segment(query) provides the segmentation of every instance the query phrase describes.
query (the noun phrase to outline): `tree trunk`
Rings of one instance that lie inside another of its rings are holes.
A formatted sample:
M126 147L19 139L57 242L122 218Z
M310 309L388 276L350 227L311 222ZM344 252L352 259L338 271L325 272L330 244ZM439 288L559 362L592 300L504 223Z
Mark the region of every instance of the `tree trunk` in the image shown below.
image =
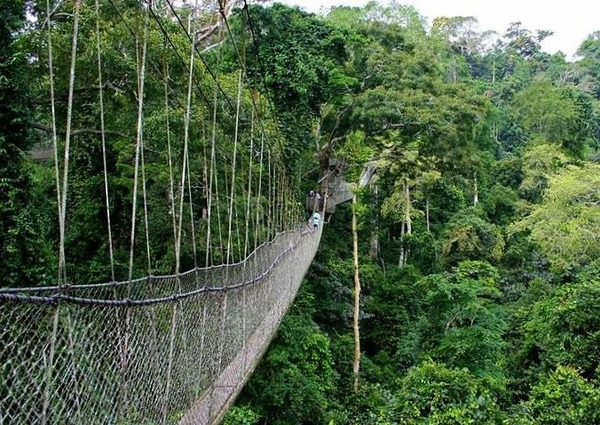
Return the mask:
M429 198L427 195L426 200L426 206L425 204L426 212L426 227L428 232L430 232L430 219L429 202Z
M374 222L374 228L372 229L370 241L370 248L369 255L372 260L378 260L380 251L379 234L379 227L377 218ZM374 186L375 201L375 205L378 205L378 198L377 200L378 190L377 185Z
M405 211L406 231L406 235L412 235L411 207L412 205L411 201L409 184L408 177L405 181L405 191L406 207ZM409 253L409 248L404 244L404 262L403 266L407 264L407 260Z
M403 221L401 224L400 245L400 249L399 264L398 262L399 267L403 267L404 263L405 265L404 256L405 252L404 251L404 242L405 228L405 224Z
M405 216L406 228L407 228L406 232L408 235L412 234L412 227L411 214L410 216L411 210L411 205L410 190L408 182L408 178L405 181L405 203L406 201Z
M477 206L479 202L478 195L478 188L477 175L475 171L474 173L474 198L473 202L474 206Z
M352 223L353 243L353 257L354 279L354 315L353 319L354 337L355 344L354 351L353 371L354 375L354 392L357 393L359 384L360 354L359 314L360 306L360 290L361 290L359 277L358 248L357 223L356 214L356 206L357 202L356 197L356 193L353 196Z
M404 217L402 218L401 233L401 242L399 263L399 267L402 267L407 264L408 250L405 245L405 236L412 234L411 210L411 206L410 191L409 187L408 178L405 178L403 183L404 199L403 211Z

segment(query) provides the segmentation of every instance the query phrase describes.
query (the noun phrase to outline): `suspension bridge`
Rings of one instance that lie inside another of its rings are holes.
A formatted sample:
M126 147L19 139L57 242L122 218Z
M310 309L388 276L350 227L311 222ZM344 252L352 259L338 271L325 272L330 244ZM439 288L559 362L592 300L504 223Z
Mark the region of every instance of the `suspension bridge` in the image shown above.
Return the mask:
M260 94L260 72L253 76L246 68L246 55L254 54L259 65L257 37L247 5L239 12L237 28L229 22L233 4L173 3L169 1L61 0L40 4L36 22L22 37L30 42L32 72L38 72L35 132L46 154L36 156L39 190L49 194L53 226L46 241L52 248L51 262L34 285L11 285L0 287L0 424L218 424L256 366L287 311L318 248L323 226L307 226L303 202L295 192L286 165L282 137L268 96ZM348 199L337 196L335 203Z

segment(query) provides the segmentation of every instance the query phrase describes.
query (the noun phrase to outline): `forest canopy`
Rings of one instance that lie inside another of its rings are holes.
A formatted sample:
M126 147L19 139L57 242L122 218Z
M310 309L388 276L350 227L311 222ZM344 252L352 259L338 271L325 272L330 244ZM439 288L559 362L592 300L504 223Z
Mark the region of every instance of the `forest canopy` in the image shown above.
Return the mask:
M319 254L280 332L225 423L454 424L593 424L599 421L600 398L599 351L598 255L600 227L598 210L600 119L600 30L582 41L576 60L544 52L539 43L552 32L513 24L499 37L473 30L475 17L437 18L429 28L416 8L395 3L384 7L373 2L362 8L336 7L318 16L281 5L250 8L265 35L264 56L272 59L266 71L278 83L277 94L305 93L302 103L318 149L347 164L343 175L357 193L357 204L338 207L327 225ZM361 355L358 391L354 390L353 351L357 342L352 321L356 291L353 280L351 215L357 215L360 292L359 318ZM290 59L274 52L297 49L303 53L302 66L289 68ZM317 84L304 76L307 69L321 69ZM365 169L375 170L367 184L360 177ZM284 79L274 74L285 65L289 70ZM309 93L317 86L319 99Z

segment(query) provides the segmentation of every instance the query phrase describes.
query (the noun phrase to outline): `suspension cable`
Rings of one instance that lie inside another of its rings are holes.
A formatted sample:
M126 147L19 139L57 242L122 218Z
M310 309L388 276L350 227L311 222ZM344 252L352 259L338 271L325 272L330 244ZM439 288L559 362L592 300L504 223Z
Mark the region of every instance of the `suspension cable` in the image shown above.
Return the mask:
M115 268L113 244L111 219L109 190L108 179L107 156L107 152L105 132L105 123L104 106L103 83L102 66L101 53L100 22L100 10L99 1L95 0L96 22L96 35L97 57L99 88L100 119L103 162L105 197L108 233L109 251L111 274L111 279L115 281Z
M185 195L188 162L189 142L189 131L191 115L192 90L194 74L194 62L195 56L194 54L193 39L190 44L192 45L190 54L189 67L188 86L186 107L184 119L184 146L182 164L182 170L180 186L179 203L179 220L177 242L178 247L177 251L178 253L176 261L176 272L179 273L180 269L181 243L183 212L183 207Z
M250 152L249 163L247 195L246 209L245 214L245 228L244 249L244 253L243 258L246 258L248 254L249 242L250 214L250 210L252 191L252 176L253 166L254 150L253 152L254 144L254 109L251 112L251 120L250 145L249 150Z
M231 185L229 209L229 222L228 233L227 252L226 261L228 265L230 263L231 241L232 224L233 216L233 209L235 194L235 182L236 172L237 148L239 133L239 113L241 104L242 82L242 70L240 70L238 80L237 108L236 113L236 121L233 152Z
M58 152L57 120L56 117L55 92L54 82L53 47L51 33L51 13L49 0L47 0L47 18L45 22L47 27L48 61L49 75L52 127L52 135L54 156L55 179L57 202L57 208L59 227L59 234L64 235L63 224L61 219L62 215L62 210L60 172L59 173L60 168ZM58 271L58 280L59 284L63 281L61 261L59 258ZM64 251L62 255L64 256Z
M208 189L207 212L207 226L206 249L206 267L213 263L210 257L212 254L211 244L212 244L211 238L212 202L213 176L214 171L213 166L215 159L216 130L217 110L217 98L218 94L216 88L214 91L214 104L212 126L211 138L210 169Z
M256 211L255 234L255 249L257 245L259 240L259 221L261 209L260 207L262 192L262 186L264 163L263 164L265 137L263 132L261 135L260 156L259 165L260 163L259 170L258 185L256 203Z
M69 86L67 110L67 119L65 139L65 147L63 163L62 192L61 196L60 225L60 243L59 266L59 273L62 278L58 281L66 282L65 236L66 218L66 204L68 187L69 167L70 146L73 106L76 61L78 34L79 28L79 16L81 0L76 0L74 6L73 31L71 54L71 60L69 74Z
M172 0L165 0L182 29L189 40L193 48L204 65L209 74L215 83L218 89L223 95L225 100L228 104L232 110L235 110L234 106L224 90L220 84L215 74L210 67L198 50L195 45L193 38L185 27L180 17L170 1Z
M177 222L175 204L174 175L173 168L170 124L169 103L169 69L168 64L163 55L164 88L165 98L165 120L167 149L167 156L169 172L169 209L172 220L173 232L173 240L175 257L179 257L177 239Z
M134 178L132 202L131 228L129 266L128 280L132 281L133 273L134 253L136 224L137 202L137 196L139 181L140 153L143 143L143 115L144 93L146 57L147 42L148 20L148 14L145 14L141 57L138 57L137 65L138 71L138 108L136 146L134 173ZM136 51L139 51L139 40L136 36Z

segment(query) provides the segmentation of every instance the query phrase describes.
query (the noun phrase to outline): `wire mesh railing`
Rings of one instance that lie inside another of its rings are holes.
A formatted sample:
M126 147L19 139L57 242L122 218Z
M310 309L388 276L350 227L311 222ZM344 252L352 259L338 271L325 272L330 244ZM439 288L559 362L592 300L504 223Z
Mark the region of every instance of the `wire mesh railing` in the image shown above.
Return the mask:
M0 289L0 424L210 424L220 419L241 388L263 353L291 302L317 250L322 228L306 228L280 233L271 241L260 246L244 261L236 264L198 269L172 276L153 276L128 282L113 282L104 284Z

